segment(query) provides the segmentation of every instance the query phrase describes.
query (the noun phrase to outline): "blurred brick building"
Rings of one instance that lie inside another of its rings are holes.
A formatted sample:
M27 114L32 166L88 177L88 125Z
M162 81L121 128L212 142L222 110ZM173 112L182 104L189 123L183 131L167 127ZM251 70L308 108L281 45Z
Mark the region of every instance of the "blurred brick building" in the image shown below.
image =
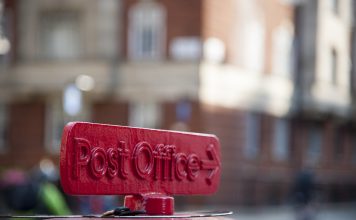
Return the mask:
M1 39L9 39L11 49L0 57L0 168L5 169L9 167L32 168L42 157L50 157L57 161L62 128L66 122L73 120L213 133L220 138L222 145L223 169L220 191L210 198L194 198L192 202L198 203L241 204L277 204L285 202L292 187L296 173L306 165L315 171L319 190L324 201L347 201L356 199L356 145L354 69L354 44L353 2L349 0L299 0L227 0L223 3L212 0L193 0L189 1L171 0L81 0L71 1L39 0L4 0L2 6L0 37L0 51L4 50Z

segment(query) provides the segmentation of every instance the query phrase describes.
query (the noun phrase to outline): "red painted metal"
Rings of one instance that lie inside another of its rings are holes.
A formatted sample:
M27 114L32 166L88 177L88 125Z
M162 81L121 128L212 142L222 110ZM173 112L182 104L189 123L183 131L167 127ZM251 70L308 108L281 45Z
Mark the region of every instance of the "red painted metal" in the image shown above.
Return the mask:
M152 215L172 215L174 212L174 198L170 196L158 194L143 194L139 195L131 195L125 196L124 206L130 208L130 210L145 210L147 214Z
M72 194L91 195L95 194L130 195L124 202L136 210L142 208L150 214L172 214L174 209L174 199L167 195L182 194L188 195L199 194L212 194L217 190L219 183L221 166L220 159L220 145L218 139L213 135L139 128L79 122L73 122L65 126L62 139L60 159L60 170L62 186L65 192Z

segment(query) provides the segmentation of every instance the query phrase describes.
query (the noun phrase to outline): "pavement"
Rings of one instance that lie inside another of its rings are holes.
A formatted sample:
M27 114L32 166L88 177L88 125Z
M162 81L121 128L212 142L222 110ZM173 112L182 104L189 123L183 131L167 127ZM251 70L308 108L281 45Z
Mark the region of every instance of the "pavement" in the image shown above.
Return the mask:
M273 207L251 208L235 208L229 209L234 211L234 214L229 219L246 220L295 220L299 219L304 220L308 219L309 220L356 220L356 203L349 203L347 204L333 204L319 205L310 209L305 213L311 218L297 218L303 216L300 212L298 213L293 207L287 206Z

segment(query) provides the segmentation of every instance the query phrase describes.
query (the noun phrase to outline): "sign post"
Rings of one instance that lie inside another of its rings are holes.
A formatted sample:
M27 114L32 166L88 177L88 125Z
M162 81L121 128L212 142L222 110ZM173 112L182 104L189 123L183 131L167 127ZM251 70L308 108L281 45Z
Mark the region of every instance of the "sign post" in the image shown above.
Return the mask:
M133 210L142 210L151 215L171 215L174 211L174 200L172 195L203 195L215 193L219 184L221 168L220 157L220 145L218 139L213 135L183 132L178 132L159 130L79 122L72 122L65 126L62 139L60 159L60 167L61 181L63 188L66 193L78 195L125 195L125 205Z

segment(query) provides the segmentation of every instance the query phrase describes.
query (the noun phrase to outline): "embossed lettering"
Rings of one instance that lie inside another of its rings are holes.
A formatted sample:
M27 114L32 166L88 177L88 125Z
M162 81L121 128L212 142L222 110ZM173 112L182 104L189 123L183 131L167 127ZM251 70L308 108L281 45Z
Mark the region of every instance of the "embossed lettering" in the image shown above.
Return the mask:
M154 163L155 167L154 172L154 177L157 181L158 180L161 178L162 171L161 166L162 168L162 160L164 145L162 144L158 144L153 152L154 156Z
M119 155L117 150L113 148L109 148L107 151L108 164L108 168L107 173L110 178L112 178L118 174L118 158L119 160L118 155Z
M154 158L154 167L155 165L154 174L154 179L158 180L162 179L163 180L173 180L174 170L173 172L174 163L173 165L174 160L173 159L175 155L175 151L176 147L173 145L168 145L158 144L153 152Z
M106 153L103 148L95 147L92 151L91 159L90 161L90 165L92 173L96 178L100 178L104 176L107 170L108 166L107 162Z
M197 155L195 154L190 154L188 157L187 168L188 178L189 180L193 180L197 178L199 173L200 165L199 159Z
M105 176L111 179L118 177L123 179L127 179L129 172L129 164L139 179L147 179L151 178L162 181L172 181L176 179L181 181L185 179L193 181L199 177L200 170L209 170L209 175L207 181L208 184L218 169L219 164L217 163L216 154L213 147L209 146L207 149L208 160L202 160L194 153L189 154L178 152L175 145L156 144L154 150L148 142L142 141L136 144L131 155L129 149L124 141L118 141L118 146L108 148L104 146L92 146L88 140L83 138L75 138L76 145L74 158L75 158L74 178L78 178L84 175L83 170L87 171L86 173L97 179L101 179ZM128 159L131 159L130 164Z
M172 159L172 155L174 152L175 147L172 146L174 145L166 145L164 149L163 160L164 165L162 166L164 167L163 172L163 180L167 180L169 178L170 174L170 162Z
M183 153L177 153L175 157L175 173L178 180L183 180L187 175L186 169L187 159L186 155Z
M79 178L81 174L80 171L82 166L86 166L89 162L90 158L90 145L89 141L83 138L74 138L76 145L75 149L76 153L76 157L75 162L76 162L74 178Z
M126 163L125 163L129 157L129 151L130 150L126 149L126 143L124 141L120 141L119 144L121 147L122 148L118 148L120 159L120 174L122 178L126 179L128 175L128 172L125 167L126 167Z
M154 159L151 147L148 142L139 142L135 147L133 154L133 165L135 170L139 177L143 179L147 179L148 177L152 172L154 164Z

